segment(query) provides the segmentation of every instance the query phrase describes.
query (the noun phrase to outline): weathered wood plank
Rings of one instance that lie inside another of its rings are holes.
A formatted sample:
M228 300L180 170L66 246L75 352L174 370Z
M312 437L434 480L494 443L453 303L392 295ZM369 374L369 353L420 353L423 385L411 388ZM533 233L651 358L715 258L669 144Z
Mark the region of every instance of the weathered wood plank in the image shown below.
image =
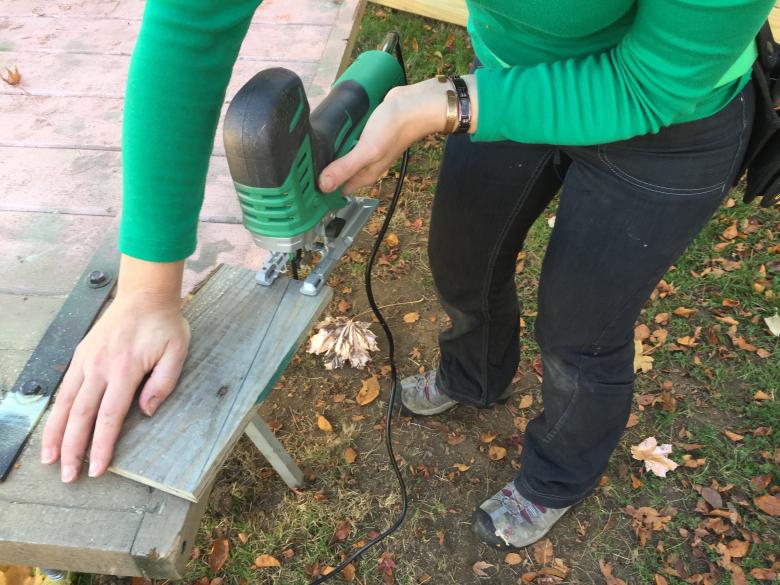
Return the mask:
M468 16L468 11L464 0L371 0L372 2L392 8L447 22L465 26Z
M24 50L4 52L0 50L0 66L18 66L23 76L22 84L18 86L0 85L0 94L20 96L48 96L77 97L82 96L119 99L123 97L130 57L125 55L72 54L64 53L37 53ZM247 59L240 55L235 65L226 96L231 97L257 72L268 67L281 66L294 70L305 80L310 81L313 77L317 63L282 59L278 54L271 59Z
M0 293L0 315L2 315L2 327L0 327L0 350L31 351L35 348L50 322L61 306L64 301L64 297L30 297L18 295Z
M261 287L254 282L254 272L233 267L222 267L186 306L185 313L192 327L193 341L178 387L150 420L135 409L129 416L117 445L110 471L196 502L253 415L255 402L283 370L304 336L331 296L331 289L324 290L316 297L307 297L298 292L298 283L282 277L272 287Z

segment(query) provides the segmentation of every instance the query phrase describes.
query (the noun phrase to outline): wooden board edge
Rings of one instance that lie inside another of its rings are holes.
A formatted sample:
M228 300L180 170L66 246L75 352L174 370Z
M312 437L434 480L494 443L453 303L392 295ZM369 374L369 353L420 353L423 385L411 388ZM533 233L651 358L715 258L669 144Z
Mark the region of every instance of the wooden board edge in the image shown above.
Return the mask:
M468 11L464 0L371 0L373 3L399 10L442 21L461 26L466 26L468 15Z

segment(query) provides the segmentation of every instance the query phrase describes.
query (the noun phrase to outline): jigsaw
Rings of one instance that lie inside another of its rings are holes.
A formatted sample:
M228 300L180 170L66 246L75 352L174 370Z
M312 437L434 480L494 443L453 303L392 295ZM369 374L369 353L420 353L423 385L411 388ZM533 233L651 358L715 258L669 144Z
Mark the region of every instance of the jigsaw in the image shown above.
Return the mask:
M243 214L243 222L259 246L271 252L257 273L257 283L268 286L291 265L294 278L303 252L320 253L319 261L301 283L301 294L317 295L328 276L364 225L379 202L375 199L342 195L341 189L325 194L318 189L317 178L329 163L350 151L357 142L370 115L392 88L404 83L404 70L397 54L399 35L393 32L388 34L378 49L361 53L336 81L325 99L311 112L302 81L296 73L281 67L267 69L258 73L237 92L226 113L223 133L226 155Z

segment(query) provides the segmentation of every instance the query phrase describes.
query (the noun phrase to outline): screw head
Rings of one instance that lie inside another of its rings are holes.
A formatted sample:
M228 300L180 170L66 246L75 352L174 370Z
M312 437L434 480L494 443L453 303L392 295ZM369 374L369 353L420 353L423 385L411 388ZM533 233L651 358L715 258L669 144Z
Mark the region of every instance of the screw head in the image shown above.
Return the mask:
M21 393L28 396L40 394L43 389L40 383L34 380L28 380L23 383L21 389Z
M100 288L108 283L110 279L109 275L104 272L100 270L94 270L89 273L87 280L88 285L92 288Z

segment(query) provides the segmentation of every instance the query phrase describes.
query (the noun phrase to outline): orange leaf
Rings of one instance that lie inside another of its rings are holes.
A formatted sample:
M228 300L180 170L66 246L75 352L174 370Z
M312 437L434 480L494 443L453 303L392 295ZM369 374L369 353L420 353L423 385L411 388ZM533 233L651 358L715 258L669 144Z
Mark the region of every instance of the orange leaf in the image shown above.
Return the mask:
M317 425L319 429L325 432L333 432L333 428L330 422L322 415L318 415L317 420Z
M357 452L352 447L348 447L344 452L344 461L348 464L354 463L357 457Z
M420 316L419 312L412 312L405 314L403 317L404 322L409 324L413 324L419 320Z
M374 401L378 397L380 390L378 380L375 375L373 375L367 379L362 380L362 386L356 397L357 404L361 406L365 406Z
M484 561L478 561L472 565L472 570L476 576L483 577L489 577L490 575L484 571L495 566Z
M512 566L518 565L522 562L522 558L519 554L515 553L507 553L504 558L504 562L509 565Z
M249 535L247 533L241 532L239 534L238 532L238 537L239 541L243 544L247 543L249 539Z
M533 404L533 396L530 394L525 394L521 399L519 404L519 408L524 409L531 407Z
M21 75L19 71L17 66L14 66L14 69L6 68L5 72L4 74L0 74L0 78L6 83L10 85L14 86L19 84L21 80Z
M697 309L692 309L686 308L681 306L681 307L676 308L673 312L674 315L679 316L684 318L688 318L697 312Z
M655 585L668 585L668 582L666 578L661 575L656 573L654 576Z
M498 461L504 459L506 455L506 449L497 445L491 445L489 449L488 458L493 461Z
M277 559L271 555L266 554L262 554L255 558L254 564L258 568L265 568L280 567L281 565L278 559Z
M738 558L746 556L749 548L750 543L748 541L744 541L736 539L733 539L728 543L727 548L729 553L731 557Z
M655 316L654 321L656 324L663 325L667 323L668 323L669 317L669 313L663 312L665 313L660 313Z
M394 233L390 232L392 233L388 233L384 240L386 245L391 248L395 248L400 244L398 236Z
M771 516L780 516L780 497L769 495L764 495L753 499L754 502L762 511Z
M733 432L728 430L724 430L724 435L729 439L732 441L736 442L744 440L744 436Z
M644 341L650 337L650 330L648 326L644 324L639 324L634 330L634 338L640 341Z
M737 223L735 219L734 222L721 234L723 238L727 240L731 240L737 237L738 234Z
M536 542L534 546L534 558L537 563L541 565L548 564L553 558L553 547L551 541L546 538Z
M455 468L459 471L461 472L465 472L469 470L471 466L464 464L460 463L456 463L452 465Z
M218 572L222 567L226 561L229 555L229 542L227 538L220 538L213 541L208 561L209 566L212 572Z
M639 420L638 416L633 413L631 413L625 426L625 428L631 428L637 425L639 421Z
M490 443L499 435L496 433L490 432L480 433L480 438L481 442L486 443Z

